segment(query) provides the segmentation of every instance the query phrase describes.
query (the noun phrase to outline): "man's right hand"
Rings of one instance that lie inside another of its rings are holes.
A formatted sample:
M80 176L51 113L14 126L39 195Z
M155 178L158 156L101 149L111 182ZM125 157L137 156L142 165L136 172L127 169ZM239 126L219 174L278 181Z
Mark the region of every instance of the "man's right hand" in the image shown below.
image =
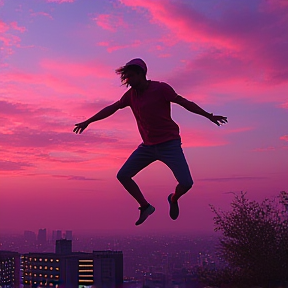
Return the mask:
M86 129L89 124L87 121L86 121L79 123L75 124L75 129L74 127L73 132L75 132L77 134L79 133L80 134Z

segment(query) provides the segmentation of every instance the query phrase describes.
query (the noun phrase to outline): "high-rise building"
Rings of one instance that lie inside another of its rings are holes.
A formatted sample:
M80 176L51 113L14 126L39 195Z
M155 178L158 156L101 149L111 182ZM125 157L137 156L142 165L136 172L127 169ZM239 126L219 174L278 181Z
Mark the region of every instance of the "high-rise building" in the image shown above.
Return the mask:
M56 254L71 254L72 252L72 240L60 239L62 240L56 240L56 248L55 250Z
M46 228L44 229L39 229L38 233L38 237L37 239L39 244L45 244L46 242Z
M30 253L22 255L22 265L23 273L22 282L25 287L37 287L43 285L64 288L90 287L93 285L100 288L113 288L121 286L123 282L123 255L122 251L93 251L93 253L76 252L72 252L72 245L71 240L62 239L57 241L55 250L62 253Z
M20 287L20 257L19 253L15 252L7 251L0 251L0 287L11 287L16 288Z
M24 240L27 242L32 243L30 242L34 243L36 240L36 236L35 232L31 231L24 231Z
M66 230L65 237L65 239L70 240L72 240L72 231L70 230Z
M57 230L56 233L56 240L58 240L62 239L62 231L61 230Z
M56 242L54 241L58 240L62 239L62 231L60 230L53 230L52 233L52 241Z

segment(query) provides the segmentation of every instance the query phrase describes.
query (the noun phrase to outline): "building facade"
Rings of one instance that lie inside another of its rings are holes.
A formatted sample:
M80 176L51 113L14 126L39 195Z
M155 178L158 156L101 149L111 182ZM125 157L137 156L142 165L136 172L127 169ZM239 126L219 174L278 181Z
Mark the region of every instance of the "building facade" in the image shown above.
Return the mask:
M123 283L123 255L122 251L93 251L93 253L72 252L72 246L71 241L63 239L56 242L56 253L29 253L21 256L22 280L23 287L52 287L67 288L90 287L93 285L100 288L110 288L121 287Z
M19 253L15 252L5 251L0 251L0 287L4 287L17 288L20 286L20 257Z

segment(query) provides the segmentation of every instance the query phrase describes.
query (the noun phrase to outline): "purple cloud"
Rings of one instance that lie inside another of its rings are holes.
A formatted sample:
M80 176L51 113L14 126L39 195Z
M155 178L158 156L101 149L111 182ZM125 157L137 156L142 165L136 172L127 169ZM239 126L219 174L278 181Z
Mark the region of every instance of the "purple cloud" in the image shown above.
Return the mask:
M28 167L32 167L33 165L27 162L20 162L12 161L6 160L8 161L2 160L0 160L0 171L14 171L23 170Z

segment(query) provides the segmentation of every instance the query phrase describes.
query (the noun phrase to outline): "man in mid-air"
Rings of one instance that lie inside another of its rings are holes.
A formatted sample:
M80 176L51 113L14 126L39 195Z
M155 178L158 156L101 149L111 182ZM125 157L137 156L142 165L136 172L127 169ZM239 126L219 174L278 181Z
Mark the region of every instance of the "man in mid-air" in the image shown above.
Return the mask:
M83 122L76 124L73 132L81 134L87 127L91 123L109 117L118 110L129 106L134 114L143 142L138 147L130 156L119 171L117 177L126 190L133 196L140 206L140 215L135 224L136 226L142 223L156 210L145 198L137 184L132 178L140 171L156 160L163 162L171 169L178 183L174 192L168 196L168 202L170 207L169 214L172 220L176 220L179 215L179 209L178 200L183 195L192 187L193 181L184 155L181 146L181 141L178 125L171 119L171 103L175 103L183 107L189 111L203 116L219 126L227 122L227 117L219 116L207 112L194 103L182 97L175 92L172 87L163 82L152 81L146 79L147 69L146 63L141 59L137 58L130 61L124 66L117 69L116 73L120 75L121 82L131 88L118 101L104 108L90 118Z

